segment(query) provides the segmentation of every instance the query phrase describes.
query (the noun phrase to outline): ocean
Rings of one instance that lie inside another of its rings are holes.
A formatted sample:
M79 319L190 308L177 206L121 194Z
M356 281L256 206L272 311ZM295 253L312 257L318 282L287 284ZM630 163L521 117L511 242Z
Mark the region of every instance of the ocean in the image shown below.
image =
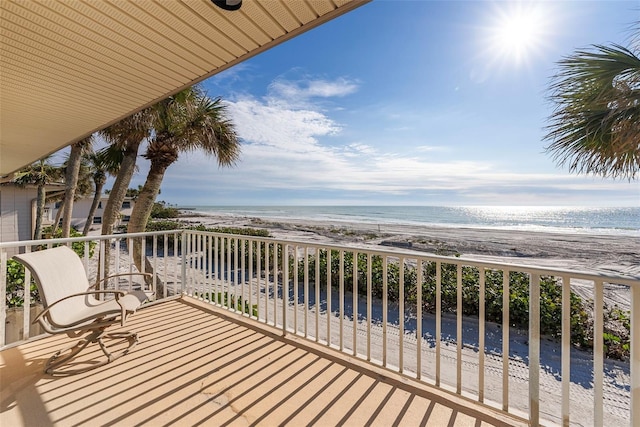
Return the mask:
M271 219L294 219L331 221L336 223L345 222L359 222L375 224L399 224L448 227L480 228L565 233L640 236L640 207L559 207L537 206L482 206L460 207L424 206L197 206L183 208L197 213Z

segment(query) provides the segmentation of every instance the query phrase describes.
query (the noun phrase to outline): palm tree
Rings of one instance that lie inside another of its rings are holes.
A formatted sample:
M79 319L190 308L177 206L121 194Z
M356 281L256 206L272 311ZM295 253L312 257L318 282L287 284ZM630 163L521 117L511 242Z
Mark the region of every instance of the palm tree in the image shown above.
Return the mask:
M89 165L86 159L86 152L84 152L80 160L78 170L76 177L76 182L73 200L74 202L85 197L93 192L93 189L91 173ZM67 202L68 187L62 193L58 193L52 197L47 194L47 202L49 203L54 201L59 202L59 205L53 225L52 230L52 234L62 236L62 230L58 234L57 229L61 223L61 219L66 210ZM69 173L69 160L70 154L68 154L66 159L61 167L62 173L66 178ZM71 206L71 212L73 208L73 203Z
M117 175L103 213L102 234L107 235L112 234L132 176L136 169L136 163L139 146L151 134L151 109L147 108L128 117L99 132L109 143L122 152L122 158Z
M92 172L92 177L94 184L94 196L83 231L83 235L87 235L89 231L102 194L104 185L107 180L107 174L114 175L118 172L123 156L123 151L118 149L114 146L110 145L99 151L90 153L85 157Z
M605 177L636 179L640 167L640 59L636 53L619 45L609 47L597 45L591 50L579 50L559 62L560 71L555 75L551 87L551 101L557 105L551 116L545 139L552 142L545 148L561 166L567 164L571 172L593 174Z
M150 169L132 212L128 227L128 233L144 231L155 200L160 191L161 184L167 168L178 160L180 152L199 150L216 157L219 166L231 166L238 160L240 152L240 144L233 125L226 117L226 109L220 98L213 100L196 87L190 87L162 101L154 106L154 124L155 136L150 142L144 157L151 161Z
M68 157L65 175L65 194L62 217L62 237L65 238L69 237L71 224L72 212L78 184L78 178L81 166L83 154L90 150L93 142L92 135L71 145L71 149Z
M132 233L144 231L167 168L178 160L180 152L199 150L216 157L219 166L231 166L239 158L240 145L232 123L226 117L226 109L219 98L212 100L196 87L190 87L162 101L154 106L154 126L155 134L149 145L144 156L152 162L145 182L139 193L131 215L127 232ZM142 249L140 240L134 240L133 251L133 258L139 270L142 271ZM156 282L157 292L163 293L163 283ZM147 260L145 271L152 272L152 267Z
M57 181L61 179L63 175L61 168L50 163L50 155L35 162L17 173L14 182L19 186L33 185L37 185L36 218L33 239L38 240L42 238L42 220L46 199L46 185Z

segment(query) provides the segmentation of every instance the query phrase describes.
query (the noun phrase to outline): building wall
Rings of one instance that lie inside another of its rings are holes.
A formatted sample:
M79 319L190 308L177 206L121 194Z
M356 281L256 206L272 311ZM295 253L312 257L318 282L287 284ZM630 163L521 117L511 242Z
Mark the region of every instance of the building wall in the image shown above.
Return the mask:
M94 198L88 198L74 201L73 214L71 221L71 225L80 231L83 230L93 199ZM107 196L100 199L100 203L94 215L94 220L90 230L100 230L104 211L108 198ZM126 198L120 211L121 219L116 225L123 225L128 224L128 218L130 217L134 203L134 201ZM52 217L55 218L58 210L59 203L47 205L50 209Z
M27 240L32 239L32 202L37 196L37 190L34 188L21 188L13 186L3 186L0 186L0 241L5 242Z

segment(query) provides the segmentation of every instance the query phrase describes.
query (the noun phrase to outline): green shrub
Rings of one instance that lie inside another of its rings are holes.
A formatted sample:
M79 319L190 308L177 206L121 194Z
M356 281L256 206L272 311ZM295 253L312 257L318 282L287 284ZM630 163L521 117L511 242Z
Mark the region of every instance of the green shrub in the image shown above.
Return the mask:
M24 305L25 283L25 268L22 264L10 258L7 262L7 274L6 297L6 303L8 308L17 307L21 307ZM30 296L32 303L39 300L39 296L36 284L32 277L29 287L30 291Z
M164 201L154 202L150 216L152 218L156 219L179 218L179 211L178 207L167 205Z
M556 339L561 337L562 301L562 288L554 277L544 276L540 278L540 329L542 334ZM614 308L605 314L605 331L605 348L607 356L619 358L628 357L630 321L627 312ZM509 323L512 327L527 329L529 321L529 274L512 271L509 276ZM586 303L579 295L570 292L571 343L580 348L587 349L593 348L593 323ZM485 320L498 323L502 322L503 304L503 271L487 270L485 274ZM340 251L319 250L318 254L308 255L309 282L315 282L315 263L319 263L319 282L321 286L327 284L327 264L330 257L331 286L337 289L340 281ZM462 315L476 316L480 313L479 300L479 269L463 265L461 269L462 293ZM457 265L442 263L440 288L441 310L445 313L456 313L458 292L457 285ZM425 311L434 313L436 308L436 262L423 263L422 306ZM412 311L416 309L417 267L406 263L403 265L405 306ZM387 265L387 297L390 302L398 302L399 296L401 266L399 261L390 261ZM372 256L371 268L372 296L379 299L383 298L383 257ZM343 265L344 289L349 292L353 286L353 252L344 252ZM367 255L358 254L358 292L364 295L367 291ZM298 281L304 280L304 258L298 260ZM293 258L291 258L289 274L293 275Z
M25 268L22 264L10 258L7 263L6 303L8 308L15 307L22 307L24 304L25 282ZM62 232L59 228L54 234L51 226L43 229L43 236L48 239L62 237ZM39 296L36 284L32 277L29 287L31 302L39 301ZM73 242L70 247L82 258L85 254L85 242ZM97 243L91 240L88 244L88 256L93 257ZM71 229L69 237L82 237L81 233L74 229ZM36 249L42 250L47 248L47 245L41 245ZM55 244L53 247L59 246L64 244Z
M60 228L56 229L55 233L53 232L52 227L47 227L43 229L43 235L45 239L57 239L62 238L62 231ZM85 254L85 242L75 242L71 244L71 248L82 258ZM94 241L89 241L88 247L89 251L88 255L89 258L93 257L97 243ZM74 228L71 228L69 236L71 238L80 237L84 235ZM64 245L67 245L63 243L53 245L53 247ZM38 249L44 249L48 246L44 245Z

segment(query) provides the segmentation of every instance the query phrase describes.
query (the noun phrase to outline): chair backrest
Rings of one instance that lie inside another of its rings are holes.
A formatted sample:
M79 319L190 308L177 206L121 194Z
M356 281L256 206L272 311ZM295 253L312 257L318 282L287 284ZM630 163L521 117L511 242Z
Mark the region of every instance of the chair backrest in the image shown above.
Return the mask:
M81 260L75 252L66 246L60 246L54 248L17 255L13 257L23 264L30 270L39 290L41 301L45 308L57 301L74 294L82 293L88 290L89 285L85 269ZM83 306L97 302L93 296L83 296L75 298L71 298L54 306L49 313L49 320L54 325L65 325L78 309L80 303Z

